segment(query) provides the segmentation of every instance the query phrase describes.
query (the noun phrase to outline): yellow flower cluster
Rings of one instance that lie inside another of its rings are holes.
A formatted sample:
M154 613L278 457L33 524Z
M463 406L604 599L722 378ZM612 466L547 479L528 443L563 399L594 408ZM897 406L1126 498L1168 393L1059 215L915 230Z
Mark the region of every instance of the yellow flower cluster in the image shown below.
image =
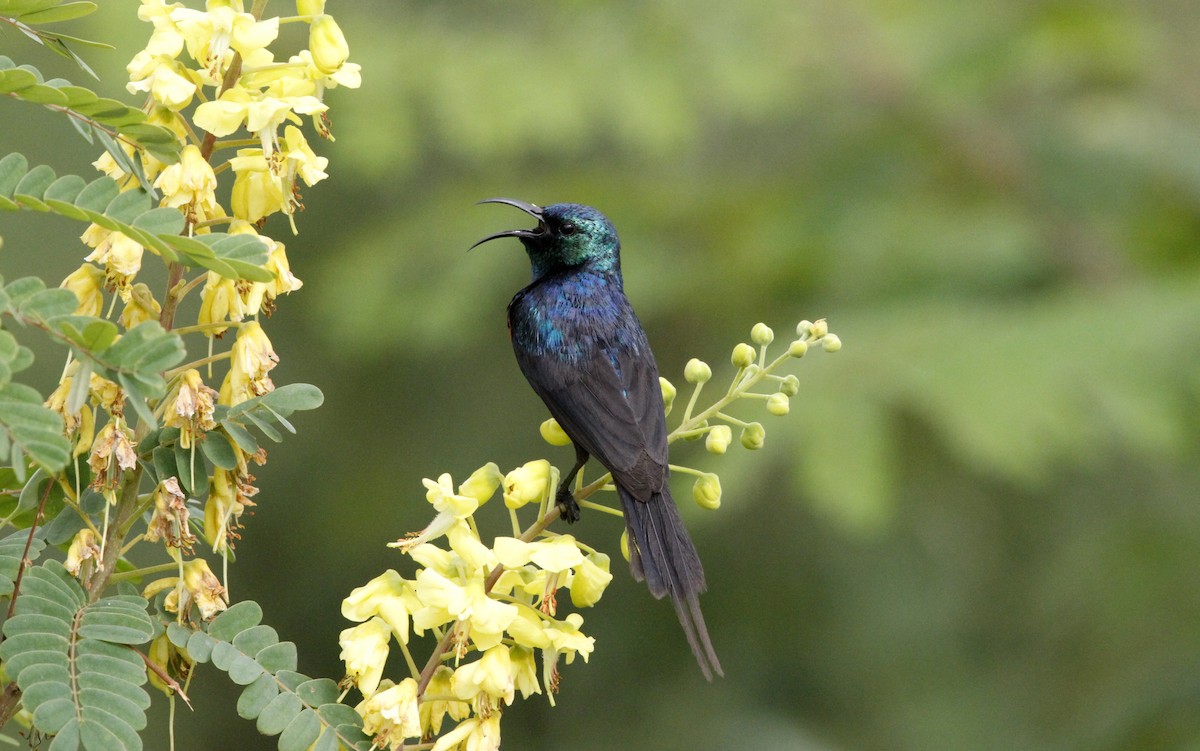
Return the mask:
M231 407L274 390L269 371L280 361L258 319L271 314L277 297L301 288L302 282L292 273L284 244L258 233L265 219L278 212L291 216L301 206L296 183L314 184L325 178L329 160L314 153L301 129L310 117L317 134L330 138L324 92L338 86L357 88L361 81L359 66L350 62L347 40L321 0L297 0L293 16L260 18L262 2L249 13L244 0L205 0L202 10L166 0L141 0L137 16L153 28L146 45L128 62L128 92L146 95L147 122L175 133L180 145L178 161L169 165L132 143L118 139L121 152L106 153L93 164L126 191L139 189L147 179L160 194L160 206L181 210L189 237L221 230L256 237L267 250L269 282L228 278L210 270L190 274L182 265L166 263L170 284L160 299L138 278L144 262L157 252L120 232L92 223L80 238L91 250L83 264L61 283L77 298L76 315L109 318L120 324L121 335L147 321L158 321L166 328L178 328L175 316L184 297L196 289L201 298L194 326L182 327L215 339L232 327L237 334L228 353L216 354L164 374L169 390L152 408L165 427L178 430L177 447L195 458L209 432L220 429L214 417L220 405ZM115 505L123 493L132 499L139 460L134 423L124 417L126 395L119 385L91 373L87 390L73 383L81 365L69 360L59 385L46 404L61 414L75 457L87 455L92 487ZM232 442L234 469L217 469L209 480L204 512L205 537L214 550L225 553L237 535L240 517L257 491L247 464L265 460L265 453L248 454ZM188 527L188 500L176 478L166 477L157 487L149 540L162 542L176 561L195 541ZM271 49L287 22L309 27L307 48L280 60ZM224 379L207 386L200 365L229 358ZM218 176L227 170L233 181L227 206L217 200ZM89 541L81 537L75 548L85 571ZM203 497L202 479L190 489Z
M358 624L342 632L340 641L348 678L365 697L357 708L378 748L400 749L406 739L438 737L446 717L459 724L436 740L434 750L498 748L500 715L518 692L525 698L545 690L551 698L558 685L558 661L572 662L577 654L588 660L594 639L581 633L582 617L575 612L558 619L557 591L566 587L575 608L595 605L611 579L608 557L585 546L570 535L550 535L530 541L508 536L495 537L490 547L480 539L473 514L503 487L503 496L510 510L533 501L546 502L554 492L557 472L542 460L524 465L503 476L493 462L480 468L456 489L449 474L425 482L426 498L437 514L424 530L394 544L420 565L410 580L391 569L355 590L343 601L342 614ZM439 665L426 676L418 675L408 647L411 634L422 635L429 630L440 636L455 653L455 666ZM414 673L397 684L383 679L383 671L393 640L401 646ZM540 651L542 665L540 681L535 655ZM444 549L433 543L444 536L448 544Z

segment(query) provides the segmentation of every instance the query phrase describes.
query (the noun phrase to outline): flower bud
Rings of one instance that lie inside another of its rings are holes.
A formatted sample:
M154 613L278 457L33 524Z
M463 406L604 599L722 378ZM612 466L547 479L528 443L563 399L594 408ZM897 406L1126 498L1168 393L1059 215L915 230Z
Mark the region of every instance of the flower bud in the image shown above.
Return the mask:
M622 531L620 539L619 548L622 555L626 561L630 561L630 547L628 534L628 530L627 528Z
M660 376L660 386L664 403L664 411L665 415L669 415L673 405L673 402L677 394L677 389L667 379Z
M721 455L725 454L728 447L732 440L732 429L727 425L716 425L708 433L705 444L707 450L712 454Z
M740 438L741 443L746 449L755 450L762 448L765 440L765 430L761 424L757 422L752 422L743 429Z
M740 368L744 368L752 364L755 359L755 350L751 345L744 343L739 343L734 349L732 354L731 361L734 366Z
M803 320L798 323L796 330L797 337L807 338L811 331L813 323L807 320Z
M825 319L819 319L811 325L810 334L813 338L820 338L825 336L828 332L828 326Z
M550 418L539 425L539 431L543 439L549 444L553 446L563 446L570 445L572 441L563 430L555 418Z
M318 71L325 75L330 75L337 72L341 68L348 58L349 54L348 44L340 28L332 16L322 15L313 21L310 27L310 49L314 65Z
M492 461L475 471L470 477L459 486L459 494L473 498L481 505L491 499L502 480L502 476L497 465Z
M831 353L839 351L842 345L839 337L835 334L826 334L822 342L822 346L825 351Z
M793 374L788 374L780 384L780 392L790 397L798 394L800 384L798 377Z
M718 475L711 473L704 473L698 477L693 487L693 498L697 504L703 508L714 510L720 507L721 487Z
M702 384L710 380L712 374L710 366L704 362L696 358L690 359L685 367L685 379L690 383Z
M790 406L788 395L781 392L778 392L767 398L767 409L770 414L777 416L783 416L788 414Z
M797 339L790 344L788 352L789 356L796 358L802 357L806 354L808 347L807 342L802 339Z
M297 0L296 4L297 10L297 14L301 16L317 16L323 14L326 0Z
M774 334L772 329L764 323L759 322L752 328L751 337L755 345L764 346L770 344L774 338Z
M540 501L548 491L551 480L551 465L547 460L542 459L528 462L512 471L505 476L503 483L505 504L509 508L514 509L522 507L528 503Z

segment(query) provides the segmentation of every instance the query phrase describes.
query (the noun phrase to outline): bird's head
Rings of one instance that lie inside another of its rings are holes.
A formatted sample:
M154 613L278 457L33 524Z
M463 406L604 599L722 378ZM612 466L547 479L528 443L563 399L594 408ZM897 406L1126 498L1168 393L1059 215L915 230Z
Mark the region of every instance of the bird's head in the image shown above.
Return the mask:
M580 204L560 203L544 207L512 199L494 198L479 203L501 203L516 207L538 220L536 228L510 230L493 234L478 241L473 247L494 239L514 236L521 240L530 258L534 280L554 271L587 265L598 271L619 271L620 265L619 253L620 245L616 230L608 219L596 209Z

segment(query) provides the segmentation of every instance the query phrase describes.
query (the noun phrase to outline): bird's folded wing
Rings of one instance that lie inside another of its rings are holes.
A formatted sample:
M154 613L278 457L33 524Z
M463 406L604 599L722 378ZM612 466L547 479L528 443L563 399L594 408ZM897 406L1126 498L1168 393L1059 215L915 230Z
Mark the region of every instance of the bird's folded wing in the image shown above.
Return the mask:
M590 357L575 363L517 353L518 362L527 379L567 434L615 475L616 481L637 499L645 501L663 486L667 461L665 418L657 372L647 346L640 349L598 350Z

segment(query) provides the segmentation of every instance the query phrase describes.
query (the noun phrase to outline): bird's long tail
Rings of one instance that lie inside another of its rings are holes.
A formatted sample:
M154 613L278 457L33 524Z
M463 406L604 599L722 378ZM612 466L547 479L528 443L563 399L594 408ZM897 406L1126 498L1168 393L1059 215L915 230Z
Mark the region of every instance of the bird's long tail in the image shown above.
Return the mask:
M630 538L630 566L636 580L645 581L652 595L657 598L669 595L690 646L705 677L711 682L714 673L723 676L723 671L713 648L699 604L699 595L706 590L705 574L696 549L686 530L678 509L666 487L661 493L655 493L648 502L640 501L618 487Z

